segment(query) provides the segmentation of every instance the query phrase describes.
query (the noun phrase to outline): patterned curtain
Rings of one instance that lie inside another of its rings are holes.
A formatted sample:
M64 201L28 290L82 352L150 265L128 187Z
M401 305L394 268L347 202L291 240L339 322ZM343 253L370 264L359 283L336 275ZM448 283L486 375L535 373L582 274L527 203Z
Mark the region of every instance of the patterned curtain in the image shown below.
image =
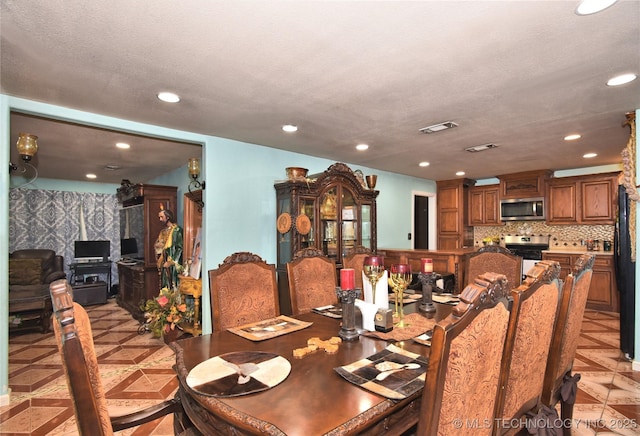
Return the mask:
M65 270L70 278L69 263L74 261L74 241L81 239L81 216L83 217L87 240L110 240L111 260L120 259L120 229L119 204L115 194L108 194L22 189L18 188L9 190L9 252L21 249L51 249L64 256ZM112 278L118 277L115 263L112 269Z

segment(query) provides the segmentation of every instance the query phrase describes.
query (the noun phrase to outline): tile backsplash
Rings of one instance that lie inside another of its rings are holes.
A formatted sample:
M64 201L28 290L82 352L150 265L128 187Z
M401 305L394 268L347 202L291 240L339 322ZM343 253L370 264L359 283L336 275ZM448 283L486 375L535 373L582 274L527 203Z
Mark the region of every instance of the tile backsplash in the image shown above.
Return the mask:
M489 237L509 235L517 234L522 235L528 234L535 235L550 235L550 248L557 247L577 247L581 245L581 241L589 239L604 241L613 241L615 227L612 225L572 225L560 226L548 225L544 222L533 221L529 222L516 222L508 223L502 226L478 226L474 227L474 246L482 246L482 238Z

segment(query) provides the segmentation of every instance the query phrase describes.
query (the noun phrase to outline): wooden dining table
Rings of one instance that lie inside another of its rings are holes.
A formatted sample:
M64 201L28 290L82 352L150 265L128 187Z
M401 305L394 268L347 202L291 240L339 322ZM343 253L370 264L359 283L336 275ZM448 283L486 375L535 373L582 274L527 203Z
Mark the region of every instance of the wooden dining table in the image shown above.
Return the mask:
M177 395L183 404L187 417L204 434L229 435L260 434L297 436L371 434L398 434L417 423L422 389L403 400L391 400L351 383L339 375L334 368L350 364L384 350L390 344L386 340L360 335L356 341L342 342L334 355L320 349L302 358L293 358L293 350L307 345L308 339L315 337L325 340L338 336L341 320L313 313L306 313L294 318L299 320L312 323L309 327L280 336L262 341L252 341L229 331L215 332L211 334L180 340L172 344L176 355L176 368L179 384ZM288 359L292 368L285 380L270 389L248 395L225 397L203 395L188 386L186 379L192 368L213 357L237 351L258 351L274 353ZM405 350L428 357L430 347L408 340L392 343ZM445 305L437 305L436 320L445 316L451 309Z

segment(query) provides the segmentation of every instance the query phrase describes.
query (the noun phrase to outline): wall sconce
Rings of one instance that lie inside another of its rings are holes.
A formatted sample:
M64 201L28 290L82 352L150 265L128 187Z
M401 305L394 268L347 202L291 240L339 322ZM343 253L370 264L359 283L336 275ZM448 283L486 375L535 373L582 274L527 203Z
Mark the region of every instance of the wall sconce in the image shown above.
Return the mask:
M199 181L198 178L200 175L200 158L190 158L188 162L188 170L191 181L188 186L189 195L192 200L197 204L200 210L204 207L204 203L201 195L199 199L192 193L192 189L205 189L205 181Z
M30 162L37 152L38 151L37 136L26 133L20 133L16 145L17 150L23 163L22 169L15 164L10 162L9 169L10 174L15 171L21 170L20 171L21 176L26 178L27 169L30 168L34 174L28 181L16 187L22 187L34 181L38 175L37 169Z

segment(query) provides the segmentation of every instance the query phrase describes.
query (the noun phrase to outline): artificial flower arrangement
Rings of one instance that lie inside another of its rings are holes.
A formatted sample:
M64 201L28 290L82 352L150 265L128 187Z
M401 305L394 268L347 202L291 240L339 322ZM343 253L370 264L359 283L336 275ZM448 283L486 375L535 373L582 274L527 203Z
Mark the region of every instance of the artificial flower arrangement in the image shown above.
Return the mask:
M171 289L165 287L160 290L158 297L146 301L143 308L147 325L155 337L159 337L163 334L175 329L185 318L187 310L187 305L182 302L181 293L174 287Z
M496 245L500 243L500 237L496 236L489 236L491 237L486 237L482 239L482 241L484 244L485 245L491 245L496 244Z

